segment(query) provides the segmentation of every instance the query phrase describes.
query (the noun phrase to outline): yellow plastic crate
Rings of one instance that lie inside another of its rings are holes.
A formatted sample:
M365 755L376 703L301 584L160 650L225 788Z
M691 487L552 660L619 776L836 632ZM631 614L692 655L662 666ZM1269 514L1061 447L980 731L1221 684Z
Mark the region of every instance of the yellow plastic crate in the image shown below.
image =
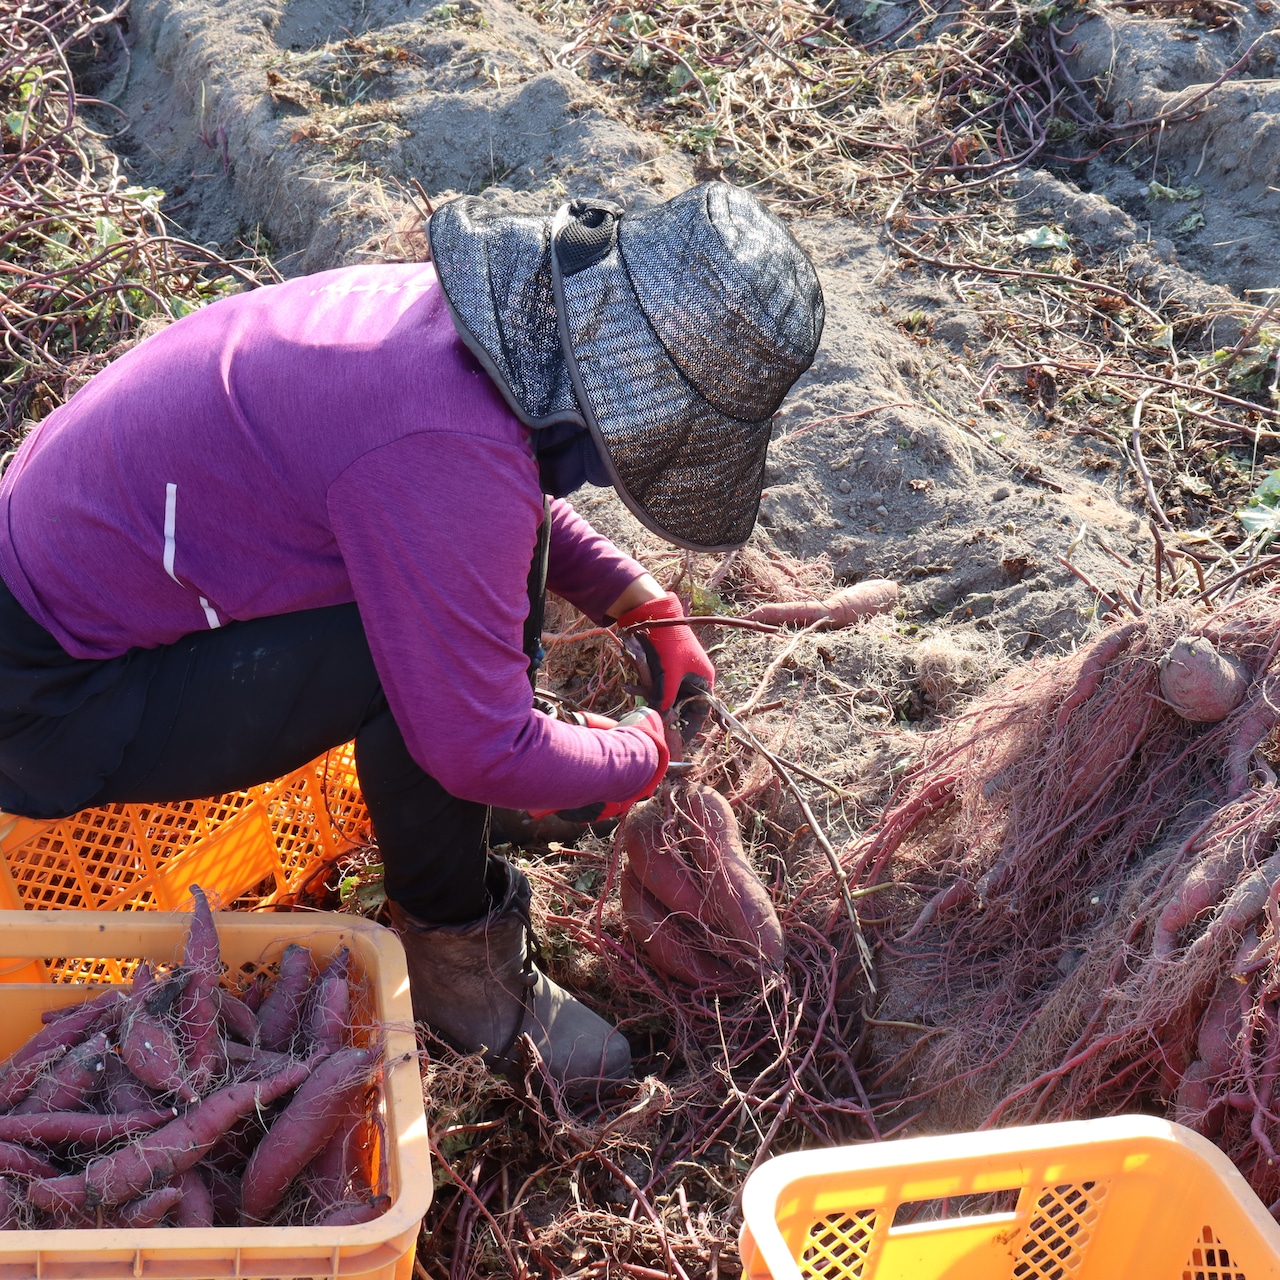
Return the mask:
M217 904L227 905L266 884L261 906L297 889L323 865L368 838L368 815L357 783L353 748L349 744L274 782L212 799L152 804L117 804L86 810L65 819L45 821L0 814L0 910L83 909L99 911L177 910L190 907L189 885L200 884ZM89 972L59 963L51 976L60 981L105 977L118 981L127 975L109 966ZM0 960L0 981L40 981L45 975L39 966Z
M1131 1116L878 1143L785 1155L769 1160L753 1173L744 1187L741 1244L745 1280L1280 1280L1280 1228L1226 1156L1201 1136L1181 1126L1151 1117Z
M218 913L216 918L223 959L233 971L247 975L277 959L288 942L302 943L323 964L343 946L350 948L357 993L351 1020L357 1043L385 1034L382 1113L365 1151L375 1170L385 1167L382 1190L393 1199L389 1212L369 1223L339 1228L313 1227L22 1231L0 1232L0 1278L7 1280L256 1280L264 1279L411 1280L416 1238L434 1187L403 948L393 932L357 917L324 914ZM129 969L143 959L169 964L179 962L190 917L179 913L0 912L6 951L28 959L53 955L79 957L88 967L104 958ZM39 1028L42 1011L75 1004L102 992L102 985L42 983L0 986L0 1058L7 1057Z

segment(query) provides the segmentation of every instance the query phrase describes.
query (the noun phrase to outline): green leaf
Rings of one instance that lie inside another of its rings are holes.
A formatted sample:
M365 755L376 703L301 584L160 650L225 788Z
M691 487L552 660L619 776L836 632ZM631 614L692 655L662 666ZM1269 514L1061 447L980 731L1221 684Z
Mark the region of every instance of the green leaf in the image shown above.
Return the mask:
M1248 536L1259 538L1264 546L1280 535L1280 470L1269 472L1250 498L1245 508L1235 512Z
M1049 249L1066 250L1069 246L1069 238L1066 232L1058 228L1043 225L1020 233L1015 237L1019 244L1035 249Z
M1205 226L1205 220L1202 214L1197 210L1193 210L1181 219L1171 230L1174 235L1188 234Z
M1170 187L1153 180L1149 184L1147 191L1148 200L1187 201L1201 198L1204 194L1203 189L1194 186L1178 187Z

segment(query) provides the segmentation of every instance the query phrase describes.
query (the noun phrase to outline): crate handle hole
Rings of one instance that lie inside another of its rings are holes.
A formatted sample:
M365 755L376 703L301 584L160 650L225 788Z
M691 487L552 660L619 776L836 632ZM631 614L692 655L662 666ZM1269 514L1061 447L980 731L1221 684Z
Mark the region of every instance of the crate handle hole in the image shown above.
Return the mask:
M1021 1186L978 1193L970 1193L899 1203L892 1224L892 1228L957 1219L967 1219L1007 1214L1015 1211L1022 1188Z

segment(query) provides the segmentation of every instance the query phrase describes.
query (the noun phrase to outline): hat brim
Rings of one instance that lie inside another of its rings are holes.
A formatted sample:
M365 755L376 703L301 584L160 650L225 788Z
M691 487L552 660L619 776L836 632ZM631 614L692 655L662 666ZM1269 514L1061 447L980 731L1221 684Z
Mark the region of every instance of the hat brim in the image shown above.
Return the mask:
M465 197L441 205L428 222L428 237L443 296L460 338L496 384L511 409L524 424L535 429L563 423L588 426L575 398L563 355L552 285L548 218L499 213L477 198Z
M757 520L772 419L744 422L720 412L693 388L664 348L641 307L620 251L616 248L587 269L565 276L552 252L553 279L562 346L578 402L603 453L619 497L644 525L673 544L695 551L720 552L737 549L747 541Z

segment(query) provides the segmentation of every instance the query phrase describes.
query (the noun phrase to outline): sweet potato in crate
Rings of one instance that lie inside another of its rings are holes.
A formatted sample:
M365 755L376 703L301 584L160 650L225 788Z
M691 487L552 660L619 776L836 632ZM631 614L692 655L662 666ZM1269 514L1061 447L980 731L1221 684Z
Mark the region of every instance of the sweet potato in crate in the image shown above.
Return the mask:
M368 837L368 817L357 781L352 747L347 745L274 782L211 799L149 804L116 804L82 811L66 819L44 821L0 814L0 909L177 910L190 906L188 886L197 882L224 905L268 883L274 886L261 900L264 905L300 887L320 866ZM53 980L120 980L127 975L106 961L84 970L54 957ZM0 960L0 981L42 981L45 962Z
M234 976L246 977L278 960L290 942L305 946L319 966L348 947L359 996L351 1006L354 1043L385 1044L381 1112L362 1146L373 1185L392 1199L387 1213L355 1226L78 1229L0 1232L0 1276L63 1277L79 1280L126 1280L149 1276L191 1280L326 1277L372 1280L410 1280L416 1236L433 1194L428 1142L403 950L392 932L357 917L319 914L219 913L216 918L222 956ZM190 918L187 913L0 912L7 952L27 960L62 954L89 971L97 961L108 960L120 971L132 970L143 960L168 966L181 958ZM0 1059L8 1057L39 1029L44 1011L77 1004L106 990L102 984L38 982L0 986Z

